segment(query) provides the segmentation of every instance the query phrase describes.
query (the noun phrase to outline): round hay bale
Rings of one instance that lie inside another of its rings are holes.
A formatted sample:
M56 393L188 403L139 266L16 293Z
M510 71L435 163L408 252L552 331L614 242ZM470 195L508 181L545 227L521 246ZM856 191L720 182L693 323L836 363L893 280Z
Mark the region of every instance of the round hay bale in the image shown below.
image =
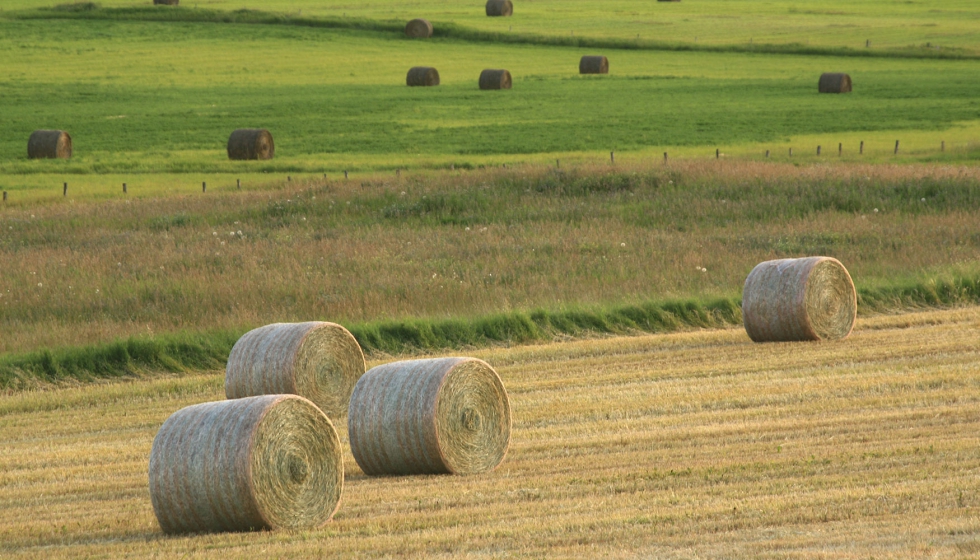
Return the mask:
M275 149L272 135L267 129L238 129L231 134L228 141L227 149L229 160L268 160L274 157Z
M406 82L408 86L421 86L425 87L432 86L437 86L441 83L438 71L432 67L413 67L408 71Z
M508 70L501 69L487 69L482 71L479 81L479 86L481 90L490 90L511 89L512 85L512 77Z
M36 130L30 135L28 143L28 159L43 159L47 158L56 159L69 159L72 155L72 140L70 136L67 132L59 130Z
M432 38L434 31L433 25L428 21L424 19L413 19L407 23L405 30L406 35L411 38Z
M156 5L161 5L176 6L179 4L179 0L153 0L153 4Z
M486 4L486 15L492 17L505 16L511 16L513 13L513 5L511 0L489 0Z
M444 358L394 362L368 370L358 383L351 398L348 422L350 446L357 464L367 475L418 474L440 473L469 474L491 471L504 459L509 443L511 421L508 395L498 375L486 362L472 358Z
M353 335L342 326L327 322L307 322L303 323L282 323L267 325L248 332L237 341L230 353L226 368L225 389L226 397L230 399L261 395L280 394L295 394L309 399L331 418L339 418L346 414L351 394L366 368L362 350Z
M772 260L758 264L747 277L743 290L742 312L745 329L752 340L757 342L776 341L830 340L843 339L851 333L856 317L857 304L855 287L845 267L838 260L828 257L809 257L805 258Z
M845 73L823 73L820 78L818 88L820 93L846 93L852 91L852 84L850 76Z
M319 527L331 519L339 506L344 480L341 444L333 424L311 401L295 395L274 395L200 404L181 409L168 418L154 438L149 461L149 486L153 509L164 533L187 533L273 529L307 529Z
M580 74L608 74L609 68L609 63L607 57L603 56L583 56L580 61Z

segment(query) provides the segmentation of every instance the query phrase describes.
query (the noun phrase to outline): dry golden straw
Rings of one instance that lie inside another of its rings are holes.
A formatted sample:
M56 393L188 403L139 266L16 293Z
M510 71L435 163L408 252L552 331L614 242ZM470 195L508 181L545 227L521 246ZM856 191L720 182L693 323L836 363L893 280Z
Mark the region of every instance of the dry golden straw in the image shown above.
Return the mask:
M408 86L437 86L441 83L438 71L432 67L412 67L407 74L406 82Z
M154 511L164 533L188 533L269 529L306 529L320 527L331 519L339 506L344 480L341 444L333 424L311 401L295 395L273 395L193 405L176 412L164 423L153 442L149 465L149 488Z
M238 129L231 134L228 141L227 149L229 160L268 160L274 158L275 148L271 133L265 129Z
M489 0L486 4L486 16L511 16L513 13L513 5L511 0Z
M843 73L823 73L820 78L818 88L820 93L846 93L852 91L852 85L850 75Z
M72 140L70 136L67 132L59 130L36 130L30 135L28 143L28 159L69 159L72 155Z
M607 57L603 56L583 56L580 61L580 74L608 74L609 68L609 63Z
M470 474L490 471L502 461L508 449L511 425L509 400L500 378L486 362L471 358L443 358L396 362L374 367L361 378L351 398L348 426L351 449L358 465L368 475L421 474L436 473Z
M511 89L512 83L511 73L504 69L487 69L482 71L479 81L479 86L481 90L490 90Z
M828 257L810 257L795 259L782 259L763 262L756 266L747 277L743 291L742 309L744 326L751 339L757 342L778 341L829 340L843 339L851 333L856 317L857 303L854 285L845 267L838 260Z
M424 19L413 19L407 23L405 30L406 35L411 38L429 38L433 36L434 30L433 25L428 21Z
M248 332L237 341L230 353L226 368L225 389L227 399L233 399L259 395L282 394L296 394L311 400L331 418L339 418L346 414L351 393L366 368L362 350L353 335L342 326L327 322L307 322L303 323L282 323L267 325Z

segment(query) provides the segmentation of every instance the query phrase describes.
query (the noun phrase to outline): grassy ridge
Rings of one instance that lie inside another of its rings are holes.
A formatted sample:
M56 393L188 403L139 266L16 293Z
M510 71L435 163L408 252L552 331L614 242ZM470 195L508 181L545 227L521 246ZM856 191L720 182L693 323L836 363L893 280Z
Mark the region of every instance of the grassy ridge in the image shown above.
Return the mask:
M680 300L603 308L505 313L468 319L385 321L349 325L350 330L368 355L391 355L548 341L562 335L577 336L590 335L670 332L694 328L714 328L741 324L740 300L720 298L712 301ZM45 383L69 380L88 381L96 379L161 372L178 372L223 368L232 347L244 331L214 331L205 333L183 333L150 338L131 338L101 345L67 348L0 357L0 387L10 390ZM858 294L860 312L865 313L980 303L980 277L961 277L885 287L860 288Z
M519 33L483 30L451 22L434 21L434 36L470 42L561 47L725 53L783 54L797 55L890 58L958 59L980 59L980 55L957 48L938 49L912 46L882 49L859 49L842 46L812 46L799 43L702 44L687 42L616 38L612 37L559 36L525 32ZM153 7L104 8L95 3L83 2L11 13L6 16L16 19L66 19L122 21L191 22L274 25L286 25L332 29L346 29L404 34L403 20L380 20L358 17L303 16L246 9L227 11L196 8L168 9L163 10Z

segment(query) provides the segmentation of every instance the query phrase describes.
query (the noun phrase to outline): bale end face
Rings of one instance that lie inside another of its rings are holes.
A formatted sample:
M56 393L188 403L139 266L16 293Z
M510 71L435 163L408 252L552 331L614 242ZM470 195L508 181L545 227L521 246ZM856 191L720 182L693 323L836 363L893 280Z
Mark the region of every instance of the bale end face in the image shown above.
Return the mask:
M433 25L428 21L424 19L413 19L406 24L405 33L409 38L432 38L434 31Z
M608 74L609 70L609 63L607 57L603 56L583 56L580 61L580 74Z
M486 15L492 17L505 17L513 15L513 5L511 0L488 0L486 7Z
M758 342L780 341L835 340L846 338L853 329L857 308L856 291L848 272L840 262L830 257L811 257L796 259L781 259L759 263L747 277L743 291L742 313L745 330L752 340Z
M407 85L411 87L426 87L437 86L441 83L438 71L432 67L413 67L408 72L406 80Z
M825 73L821 75L818 85L818 89L820 93L847 93L852 91L852 84L850 76L845 73Z
M508 70L501 69L487 69L481 72L479 83L480 90L492 90L511 89L512 85L512 77Z
M273 158L275 153L274 141L270 132L266 129L237 129L230 135L227 146L228 157L232 160L269 160Z
M28 159L70 159L72 155L72 140L70 136L67 132L59 130L38 130L33 132L29 138L28 145Z

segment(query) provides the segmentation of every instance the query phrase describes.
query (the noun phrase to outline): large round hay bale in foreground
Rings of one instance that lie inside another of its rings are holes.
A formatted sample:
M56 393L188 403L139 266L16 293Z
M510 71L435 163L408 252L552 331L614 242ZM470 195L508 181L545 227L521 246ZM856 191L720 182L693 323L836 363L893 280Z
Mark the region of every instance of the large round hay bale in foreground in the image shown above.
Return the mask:
M266 129L238 129L231 134L228 141L227 149L229 160L268 160L274 158L275 148L271 133Z
M512 85L512 78L510 72L504 69L486 69L481 72L479 83L480 90L490 90L511 89Z
M499 16L511 16L513 13L513 5L511 0L489 0L486 4L486 15L494 17Z
M226 367L225 390L227 398L232 399L259 395L286 394L300 395L310 400L331 418L340 418L347 413L350 396L366 368L362 350L353 335L342 326L327 322L306 322L302 323L280 323L268 325L249 331L238 340L231 351Z
M153 4L156 5L162 5L175 6L179 4L179 0L153 0Z
M408 71L406 82L408 86L437 86L441 83L438 71L432 67L413 67Z
M499 375L486 363L474 358L442 358L389 363L370 369L359 381L351 398L348 427L351 450L358 465L368 475L419 474L449 473L468 474L485 472L494 468L504 459L509 443L511 424L509 400Z
M43 159L47 158L56 159L69 159L72 155L72 140L70 136L67 132L59 130L36 130L30 135L28 143L28 159Z
M608 74L609 68L609 63L607 57L603 56L583 56L580 61L580 74Z
M149 488L154 511L164 533L189 533L270 529L309 529L319 527L329 521L339 506L344 480L341 444L333 424L312 402L294 395L275 395L200 404L181 409L168 418L154 438L149 460Z
M850 76L845 73L823 73L820 78L818 88L820 93L846 93L852 91L852 85Z
M843 339L851 333L856 317L857 304L855 287L845 267L838 260L828 257L809 257L805 258L772 260L758 264L747 277L743 290L742 312L745 329L752 340L758 342L777 341L832 340Z
M429 38L433 36L434 30L433 25L428 21L424 19L413 19L407 23L405 30L406 35L411 38Z

